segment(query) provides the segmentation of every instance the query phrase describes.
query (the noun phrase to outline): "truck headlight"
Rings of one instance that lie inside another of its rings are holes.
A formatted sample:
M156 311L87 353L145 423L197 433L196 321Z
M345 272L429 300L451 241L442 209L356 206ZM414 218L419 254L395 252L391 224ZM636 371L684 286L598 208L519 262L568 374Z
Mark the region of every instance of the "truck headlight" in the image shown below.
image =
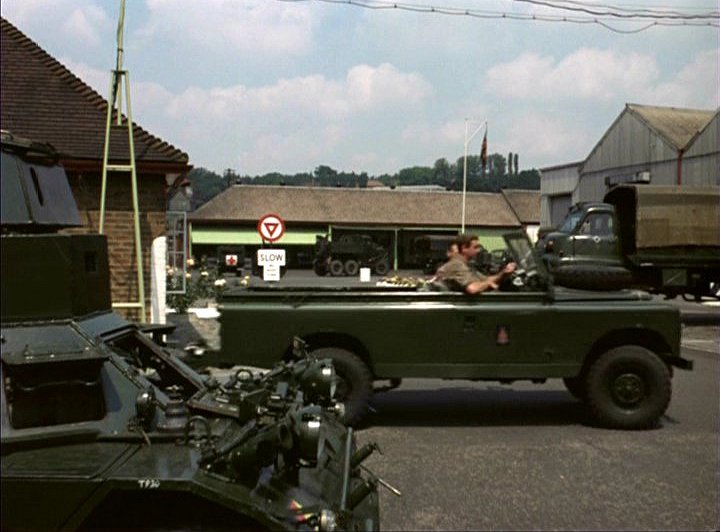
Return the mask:
M554 250L554 241L552 240L548 240L545 247L545 252L552 253Z

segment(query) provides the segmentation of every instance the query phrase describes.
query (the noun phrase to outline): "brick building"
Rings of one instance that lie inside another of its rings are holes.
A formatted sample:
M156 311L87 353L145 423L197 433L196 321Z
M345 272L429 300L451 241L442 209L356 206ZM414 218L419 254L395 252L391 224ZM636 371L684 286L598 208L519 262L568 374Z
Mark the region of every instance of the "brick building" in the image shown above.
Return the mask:
M107 107L106 100L6 20L1 19L0 72L0 128L37 142L51 144L60 154L60 161L66 169L84 224L83 232L94 232L98 230L101 191L101 181ZM190 168L187 154L133 124L139 203L146 300L146 308L150 310L150 251L153 240L164 235L167 192ZM130 176L126 173L109 173L107 185L105 231L108 237L113 302L138 300L134 244L133 213ZM112 130L110 144L110 163L125 164L129 161L127 126ZM139 317L132 311L124 311L131 318Z

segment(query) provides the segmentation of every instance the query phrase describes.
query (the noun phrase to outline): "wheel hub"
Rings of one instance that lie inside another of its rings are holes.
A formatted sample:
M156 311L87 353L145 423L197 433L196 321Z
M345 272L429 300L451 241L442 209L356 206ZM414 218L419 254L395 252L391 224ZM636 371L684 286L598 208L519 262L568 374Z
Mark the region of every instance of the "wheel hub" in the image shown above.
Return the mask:
M635 405L641 401L645 395L645 386L641 377L635 374L627 373L619 376L614 380L611 387L611 391L614 398L619 404L630 406Z

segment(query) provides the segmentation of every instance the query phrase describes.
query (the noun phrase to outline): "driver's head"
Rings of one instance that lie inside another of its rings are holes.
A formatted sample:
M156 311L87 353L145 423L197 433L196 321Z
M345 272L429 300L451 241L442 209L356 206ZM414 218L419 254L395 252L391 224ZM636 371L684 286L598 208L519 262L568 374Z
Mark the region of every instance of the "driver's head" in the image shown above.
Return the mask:
M461 255L467 260L474 259L480 251L481 247L478 241L478 237L476 235L466 234L462 234L458 236L457 241L460 255Z

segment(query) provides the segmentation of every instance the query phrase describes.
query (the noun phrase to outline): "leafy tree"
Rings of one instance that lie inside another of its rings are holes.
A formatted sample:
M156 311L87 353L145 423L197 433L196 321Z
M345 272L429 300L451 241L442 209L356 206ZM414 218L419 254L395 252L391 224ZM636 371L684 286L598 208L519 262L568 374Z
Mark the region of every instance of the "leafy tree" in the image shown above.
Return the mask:
M205 203L211 199L216 195L226 189L228 185L228 180L205 168L200 167L192 169L187 176L191 184L193 192L192 203L195 208Z
M431 184L433 177L433 170L428 167L415 166L413 167L401 169L398 173L398 182L400 186L417 185L422 185Z
M452 180L452 169L450 164L446 158L440 158L435 161L433 168L433 182L440 185L445 186L449 186Z

